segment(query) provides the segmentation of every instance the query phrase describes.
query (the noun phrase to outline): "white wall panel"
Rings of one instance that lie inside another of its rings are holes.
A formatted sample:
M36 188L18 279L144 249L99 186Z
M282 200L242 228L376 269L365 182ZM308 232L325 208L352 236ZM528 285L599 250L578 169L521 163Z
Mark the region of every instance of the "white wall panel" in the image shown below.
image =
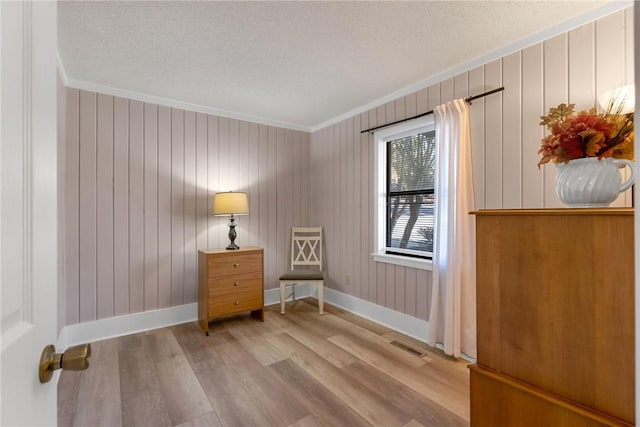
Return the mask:
M569 84L568 93L568 101L575 104L577 110L584 110L592 107L596 101L595 90L595 50L594 46L595 38L595 23L591 23L577 28L568 33L568 80Z
M470 107L474 189L477 208L549 208L562 206L555 193L555 165L547 165L538 170L538 151L544 132L538 121L548 108L568 101L580 103L582 109L591 107L599 90L605 86L620 86L632 73L632 20L630 11L623 11L483 65L318 131L312 134L310 156L314 196L310 202L310 209L315 213L313 222L325 226L328 264L327 286L389 308L427 320L432 276L430 271L373 262L371 258L373 230L373 137L368 134L358 134L362 130L431 110L441 103L504 86L504 92L473 101ZM616 204L630 205L631 198L623 195ZM352 285L346 286L346 275L351 273Z
M485 161L484 165L485 173L485 200L484 207L488 209L499 209L503 207L503 174L502 167L503 159L502 122L502 93L498 93L484 98L485 110ZM502 60L497 60L487 64L484 66L485 90L491 90L502 86Z
M96 320L97 310L97 279L96 275L97 261L97 244L96 240L97 232L96 220L97 216L97 200L96 173L97 161L96 154L97 132L97 99L95 93L88 93L80 91L80 116L79 133L80 137L79 162L80 166L79 175L79 184L80 214L79 233L81 237L79 243L79 270L80 292L80 322Z
M213 193L230 190L249 191L250 215L239 217L238 244L243 245L253 244L265 248L265 288L274 288L287 263L291 225L309 225L309 134L261 125L67 88L66 92L63 190L65 217L62 225L65 325L195 302L197 285L197 249L223 247L228 244L228 218L211 216Z
M523 208L544 208L544 170L538 169L537 164L539 160L538 151L543 134L543 127L539 125L540 117L543 113L544 106L543 89L544 82L543 77L543 50L542 43L522 50L522 84L521 88L522 98L522 116L521 120L523 149L522 154L522 188Z
M65 304L65 311L64 324L79 323L80 296L79 277L79 178L79 89L67 89L66 102L65 135L66 140L64 146L64 174L63 187L65 216L62 224L64 245L61 251L64 255L64 283L63 287Z
M481 98L473 101L469 107L470 119L471 146L474 182L474 195L477 210L485 207L485 99ZM480 66L468 72L468 89L470 94L476 94L485 92L484 67Z
M184 235L183 239L184 251L184 304L197 302L197 246L196 242L197 236L196 224L197 218L196 205L196 178L197 174L196 165L196 112L185 111L184 120Z
M551 108L568 101L568 38L566 33L547 40L543 44L543 53L544 75L543 86L544 108L545 114ZM550 208L559 207L563 207L555 192L556 168L552 166L543 168L544 178L543 196L544 198L544 207Z
M521 91L517 89L502 92L502 153L501 157L502 181L502 207L506 209L511 208L522 208L522 143L521 139L522 133L521 127L522 123L521 112ZM504 57L502 61L502 86L512 88L521 88L521 52Z
M114 316L130 314L129 295L129 163L129 101L123 98L114 97L114 140L113 144L114 180L113 186L114 198L113 208L114 216ZM81 234L78 239L82 240L87 237ZM81 288L86 284L80 283ZM170 195L170 190L166 192Z
M158 283L157 292L158 308L171 307L171 282L172 278L171 271L171 208L172 204L171 191L172 182L171 177L171 108L159 106L157 122L158 134L158 186L157 191L158 203L157 210L158 216L157 220L158 240Z
M113 274L114 270L113 259L114 254L113 247L113 126L113 97L106 95L99 94L97 101L98 113L97 124L97 158L101 160L97 165L97 248L97 299L99 303L97 307L97 318L99 319L113 316L114 311L113 300Z
M144 203L144 174L143 103L139 101L130 101L129 106L129 155L128 159L129 167L129 296L129 313L143 312L144 308L144 215L143 209Z
M158 276L159 271L158 252L158 127L158 106L153 104L144 104L144 201L144 292L143 296L144 302L144 311L158 309Z

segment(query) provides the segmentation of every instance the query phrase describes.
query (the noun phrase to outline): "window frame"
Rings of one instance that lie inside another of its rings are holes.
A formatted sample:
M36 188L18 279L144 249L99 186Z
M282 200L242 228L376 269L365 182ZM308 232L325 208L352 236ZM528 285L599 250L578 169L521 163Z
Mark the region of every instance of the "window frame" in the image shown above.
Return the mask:
M394 264L428 270L432 270L432 260L423 256L417 257L411 254L388 253L389 249L393 252L393 248L388 249L386 243L387 233L387 204L388 190L387 181L388 175L387 142L393 140L424 132L435 131L435 120L433 114L431 114L379 130L374 133L375 158L374 165L374 225L374 251L372 255L374 261Z

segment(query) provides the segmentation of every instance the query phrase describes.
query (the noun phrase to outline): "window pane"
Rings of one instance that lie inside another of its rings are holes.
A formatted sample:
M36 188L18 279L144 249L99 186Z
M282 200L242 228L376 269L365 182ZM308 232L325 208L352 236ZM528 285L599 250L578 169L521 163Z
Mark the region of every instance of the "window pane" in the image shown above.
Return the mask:
M394 140L388 142L389 174L388 180L389 186L389 192L421 190L434 189L435 143L435 131L430 131Z
M393 196L389 197L387 223L388 227L387 234L387 248L398 248L429 252L433 252L434 194L425 195Z

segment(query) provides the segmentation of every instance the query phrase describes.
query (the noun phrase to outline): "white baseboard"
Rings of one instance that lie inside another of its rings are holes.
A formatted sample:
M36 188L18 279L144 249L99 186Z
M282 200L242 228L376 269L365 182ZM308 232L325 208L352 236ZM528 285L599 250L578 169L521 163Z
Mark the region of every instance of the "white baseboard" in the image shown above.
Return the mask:
M353 296L325 287L324 292L325 302L332 304L345 310L394 330L418 340L433 346L433 343L428 343L426 338L428 325L427 321L375 304Z
M197 320L197 303L177 306L127 315L70 325L65 326L60 332L58 343L61 350L77 344L88 343L131 334Z
M155 310L86 322L66 326L60 331L56 347L58 351L63 351L70 346L118 337L197 320L197 303L183 305ZM264 290L264 306L279 304L279 288ZM296 298L303 298L313 296L309 285L298 285L296 289Z
M71 346L84 343L88 343L193 321L197 321L197 303L183 305L93 321L70 325L63 327L58 338L57 348L60 352ZM428 322L332 289L325 287L325 301L331 304L397 331L426 343L426 334ZM297 285L296 290L296 298L317 297L317 291L315 287L306 285ZM279 288L264 290L264 306L279 304Z

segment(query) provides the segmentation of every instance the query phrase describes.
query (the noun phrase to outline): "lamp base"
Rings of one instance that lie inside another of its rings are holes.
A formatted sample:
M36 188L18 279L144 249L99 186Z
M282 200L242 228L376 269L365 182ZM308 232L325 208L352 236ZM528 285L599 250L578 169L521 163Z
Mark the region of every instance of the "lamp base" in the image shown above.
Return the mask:
M236 226L235 221L233 214L231 214L229 225L229 235L228 235L231 242L230 243L226 248L226 250L237 250L241 248L236 244L235 245L235 240L237 236L235 229Z

